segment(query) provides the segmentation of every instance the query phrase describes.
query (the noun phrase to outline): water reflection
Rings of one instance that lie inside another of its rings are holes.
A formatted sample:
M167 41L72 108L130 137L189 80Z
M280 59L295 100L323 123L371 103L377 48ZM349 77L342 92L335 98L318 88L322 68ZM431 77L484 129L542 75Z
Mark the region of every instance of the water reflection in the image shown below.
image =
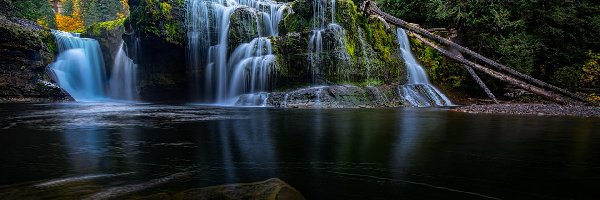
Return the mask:
M397 197L434 198L480 198L472 193L502 198L519 197L539 197L546 193L561 197L565 194L591 193L595 177L599 177L600 155L600 135L592 133L600 127L597 119L490 115L472 115L435 110L396 109L303 110L256 108L225 108L183 105L79 104L51 104L47 105L0 105L0 123L8 128L0 130L0 185L43 181L56 178L94 174L114 174L135 172L136 176L114 177L112 181L90 181L79 188L69 188L72 195L85 195L104 188L141 183L183 171L197 170L201 173L155 188L166 191L177 191L191 188L230 183L259 181L274 177L280 178L298 189L309 199L387 199Z

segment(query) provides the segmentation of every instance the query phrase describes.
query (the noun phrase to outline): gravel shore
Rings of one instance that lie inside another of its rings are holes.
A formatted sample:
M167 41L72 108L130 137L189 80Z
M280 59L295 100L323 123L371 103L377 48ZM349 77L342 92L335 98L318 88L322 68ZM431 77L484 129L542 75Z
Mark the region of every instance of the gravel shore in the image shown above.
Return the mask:
M554 116L569 116L592 117L600 117L600 107L588 106L578 106L551 104L491 104L487 105L476 105L464 106L453 109L453 110L458 112L477 113L493 113L510 114L523 115Z

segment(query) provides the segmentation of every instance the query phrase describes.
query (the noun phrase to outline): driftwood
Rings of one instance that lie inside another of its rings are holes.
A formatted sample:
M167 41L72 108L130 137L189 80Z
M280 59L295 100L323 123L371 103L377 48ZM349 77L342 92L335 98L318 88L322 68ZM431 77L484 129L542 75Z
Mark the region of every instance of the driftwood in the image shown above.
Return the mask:
M444 55L450 58L467 66L477 70L507 83L526 90L538 95L542 96L557 103L564 104L577 104L577 102L570 100L552 92L509 76L503 74L488 68L465 59L461 56L457 56L453 54L447 50L440 47L425 39L419 35L414 34L415 37L429 46L435 49Z
M459 50L459 51L491 66L498 70L502 71L522 80L531 83L530 85L534 85L538 88L543 88L549 91L555 92L566 96L578 101L594 104L581 96L580 96L563 89L544 82L519 72L511 68L505 66L483 56L471 50L430 32L422 28L413 25L405 21L390 15L380 10L373 1L366 1L362 4L361 8L365 14L375 15L379 16L389 23L391 23L401 27L419 35L424 36L434 41L452 48Z

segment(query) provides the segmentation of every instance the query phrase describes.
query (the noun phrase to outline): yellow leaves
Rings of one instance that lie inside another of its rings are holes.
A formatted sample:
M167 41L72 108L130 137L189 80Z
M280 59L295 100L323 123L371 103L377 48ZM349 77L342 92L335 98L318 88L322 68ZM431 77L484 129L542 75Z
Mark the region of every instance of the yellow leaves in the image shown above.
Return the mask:
M585 84L594 87L600 87L600 53L592 53L590 50L588 53L588 60L584 63L583 68L582 67L583 72L581 76L581 81Z
M129 16L129 9L128 0L121 0L121 5L122 3L124 13L118 13L118 18L122 18L128 16Z
M73 32L84 29L84 25L83 21L79 15L79 14L76 13L72 16L67 16L60 14L56 14L56 24L58 29L62 31Z
M43 27L47 28L49 27L49 23L44 19L37 19L36 22L37 24Z

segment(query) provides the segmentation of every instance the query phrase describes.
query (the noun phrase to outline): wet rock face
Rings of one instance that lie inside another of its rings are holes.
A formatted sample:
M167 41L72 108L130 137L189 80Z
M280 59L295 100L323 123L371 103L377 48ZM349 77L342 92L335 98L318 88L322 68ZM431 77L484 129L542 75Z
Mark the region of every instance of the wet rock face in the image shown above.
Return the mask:
M267 106L287 108L351 108L374 107L396 107L402 105L402 100L400 99L395 86L383 86L373 87L375 86L360 87L349 85L334 85L332 86L322 86L300 89L288 92L278 92L270 93L267 100Z
M312 8L313 0L295 0L290 5L290 12L279 25L281 37L274 37L274 50L277 57L277 67L279 79L292 79L294 83L290 84L276 85L281 89L293 87L295 82L329 84L336 83L348 83L359 84L370 81L376 81L387 84L405 82L405 69L398 52L398 46L395 36L394 28L378 18L366 16L359 12L353 2L349 0L336 0L335 19L336 25L329 24L321 31L323 52L319 55L318 64L311 69L311 64L308 47L312 29L315 21ZM326 16L327 20L331 18L329 13L330 7L328 2Z
M168 0L164 1L146 0L130 0L129 2L131 15L124 23L126 31L122 36L126 44L128 56L133 59L135 64L138 64L137 72L137 76L139 83L140 97L142 101L186 101L188 98L188 75L186 65L185 39L186 33L184 25L185 19L185 6L183 0Z
M272 90L278 91L300 88L310 84L344 84L365 85L370 82L381 84L396 84L405 82L405 69L398 52L398 45L395 38L394 28L379 19L362 15L352 0L336 0L335 20L338 25L327 25L322 32L323 50L318 66L312 66L308 47L314 20L312 0L295 0L290 2L282 20L279 24L279 36L269 36L276 59ZM126 33L124 37L129 52L137 52L130 56L138 66L141 94L142 100L158 100L165 98L183 100L187 97L189 84L193 79L192 73L203 73L203 69L192 72L186 66L187 31L185 23L186 7L183 0L129 0L131 15L125 22ZM260 31L255 22L262 16L247 7L240 7L231 15L228 36L228 51L232 52L239 44L251 41ZM330 23L329 1L327 1L327 24ZM152 92L165 92L171 95L153 95Z
M0 15L0 102L4 101L9 102L29 102L52 101L62 101L70 99L62 90L52 83L46 72L46 67L53 61L56 50L56 45L53 37L49 30L42 28L29 21L20 19L13 19Z
M231 53L237 46L243 43L246 43L257 37L259 34L257 24L257 20L258 14L246 7L242 7L235 10L232 15L230 19L230 28L228 34L228 48Z
M137 38L131 35L124 35L126 39L128 54L138 66L137 71L138 85L140 92L140 98L144 101L186 101L188 97L187 78L185 48L180 45L169 43L157 37L151 37Z

